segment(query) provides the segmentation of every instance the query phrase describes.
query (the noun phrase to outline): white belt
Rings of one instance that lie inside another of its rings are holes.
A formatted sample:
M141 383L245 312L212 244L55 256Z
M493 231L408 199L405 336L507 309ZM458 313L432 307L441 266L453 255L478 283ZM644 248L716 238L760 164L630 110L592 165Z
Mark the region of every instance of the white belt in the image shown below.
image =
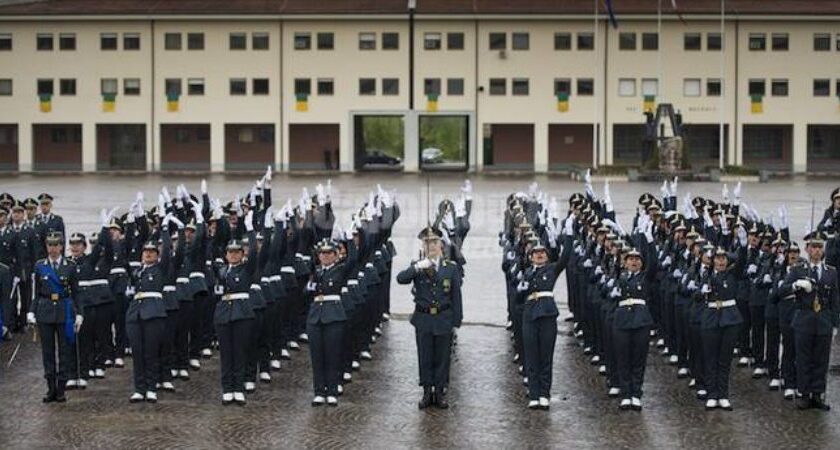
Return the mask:
M226 294L222 296L222 300L228 301L237 300L245 300L250 298L250 295L247 293L233 293L229 294Z
M129 264L129 266L133 268L137 268L142 266L142 263L139 261L130 261Z
M347 285L349 286L353 286L358 285L359 281L355 279L351 279L347 281Z
M260 280L261 283L269 283L271 281L269 277L261 277Z
M365 267L368 268L372 268L374 267L373 263L369 262L365 264Z
M111 268L110 273L111 275L118 274L126 274L127 272L125 268L121 267Z
M272 282L277 282L282 281L282 276L280 275L274 275L268 278Z
M183 284L189 283L189 281L190 281L188 277L180 277L176 278L176 283Z
M314 301L317 303L318 302L335 301L340 301L342 296L338 295L319 295L314 297Z
M190 278L205 278L205 274L202 272L191 272L189 275Z
M259 290L261 290L261 286L258 284L251 284L250 287L250 289Z
M290 266L284 266L281 268L281 272L284 273L289 273L294 274L295 272L294 268Z
M553 297L553 292L551 291L538 291L540 292L535 292L528 295L527 300L536 300L540 298L549 297Z
M793 294L783 297L784 300L795 300L795 294Z
M341 289L341 293L344 294L348 293L349 291L347 287L342 287Z
M717 309L727 307L736 306L736 300L733 299L729 299L731 300L727 300L718 302L708 302L708 307Z
M147 298L155 298L162 299L162 294L158 292L137 292L134 297L135 300L141 300Z
M177 290L176 286L175 286L168 285L163 287L163 291L166 292L174 292Z
M108 280L102 279L97 279L95 280L79 281L78 284L79 287L87 287L104 285L108 285Z
M223 262L225 261L221 258L215 258L213 262L221 264L225 263Z
M302 258L303 261L309 261L311 260L311 256L305 255L303 255Z
M639 305L639 306L646 305L646 301L643 299L631 298L619 301L618 306L621 307Z
M304 256L300 253L295 253L294 257L295 256L297 258L301 258Z

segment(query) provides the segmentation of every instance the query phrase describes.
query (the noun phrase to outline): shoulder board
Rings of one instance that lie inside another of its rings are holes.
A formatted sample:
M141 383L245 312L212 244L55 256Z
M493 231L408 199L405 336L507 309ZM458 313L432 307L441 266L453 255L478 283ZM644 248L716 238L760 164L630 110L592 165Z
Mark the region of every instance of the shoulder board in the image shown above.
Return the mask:
M36 264L47 264L47 258L43 258L43 259L38 260Z
M8 269L11 267L1 262L0 263L0 267Z
M836 267L832 266L833 265L826 264L825 266L830 269L835 270L836 270Z

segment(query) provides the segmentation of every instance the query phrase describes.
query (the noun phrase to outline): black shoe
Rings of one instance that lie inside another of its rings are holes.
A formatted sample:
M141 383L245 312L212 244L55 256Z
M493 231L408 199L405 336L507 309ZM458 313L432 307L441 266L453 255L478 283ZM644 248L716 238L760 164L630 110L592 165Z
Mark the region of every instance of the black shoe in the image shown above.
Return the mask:
M436 390L435 397L435 405L440 409L449 409L449 404L446 398L446 391L442 388L439 393Z
M42 398L42 402L45 403L50 403L56 401L56 394L55 389L51 387L48 391L46 395Z
M66 398L63 391L56 391L55 398L55 400L54 401L58 403L62 403L66 402L67 399Z
M828 411L831 409L829 405L825 403L822 397L822 394L812 394L811 402L811 407L823 411Z
M811 408L812 406L812 400L809 398L802 396L804 397L797 398L796 401L796 405L797 409L802 410L806 410Z
M427 408L434 403L434 397L432 391L430 387L424 387L423 396L418 404L418 408L422 410Z

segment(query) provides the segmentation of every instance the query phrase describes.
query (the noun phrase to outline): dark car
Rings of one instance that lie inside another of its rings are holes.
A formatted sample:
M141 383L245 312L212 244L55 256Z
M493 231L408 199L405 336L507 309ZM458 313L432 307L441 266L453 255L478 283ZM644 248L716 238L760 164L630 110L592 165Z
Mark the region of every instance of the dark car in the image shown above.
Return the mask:
M366 154L364 162L367 165L377 164L378 165L388 165L392 166L402 164L402 159L388 155L381 151L375 150L377 151L372 151Z

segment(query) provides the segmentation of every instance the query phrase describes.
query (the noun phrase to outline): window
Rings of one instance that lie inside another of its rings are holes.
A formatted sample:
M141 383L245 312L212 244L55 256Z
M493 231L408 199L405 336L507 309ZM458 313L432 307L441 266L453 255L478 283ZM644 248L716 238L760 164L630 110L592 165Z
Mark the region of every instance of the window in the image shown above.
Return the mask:
M76 94L76 79L59 79L59 91L60 95L75 96Z
M489 46L490 50L504 50L507 48L506 41L506 33L489 33Z
M567 78L558 78L554 80L554 92L555 96L562 94L571 95L571 79Z
M269 79L265 78L254 78L252 81L252 95L269 95Z
M464 79L460 78L447 78L447 95L452 96L462 96L464 93Z
M187 46L188 50L204 50L204 33L187 33Z
M37 84L37 93L40 95L47 94L51 95L54 93L53 80L51 79L38 79Z
M376 50L376 33L365 32L359 34L359 50Z
M13 92L13 83L12 79L0 79L0 96L11 96Z
M399 46L399 34L395 32L383 32L382 35L382 50L398 50Z
M0 33L0 51L12 51L12 35L8 33Z
M243 78L232 78L229 82L229 88L231 96L238 96L247 94L247 79Z
M118 79L114 78L102 78L101 81L101 94L118 94Z
M114 50L118 50L118 37L116 33L100 33L100 49L104 51Z
M76 50L76 35L73 33L60 33L59 36L59 50Z
M424 50L437 50L441 49L442 45L442 38L441 33L433 32L428 32L424 34Z
M322 78L317 80L317 91L318 95L332 96L334 93L334 83L333 79L329 78Z
M619 79L618 90L618 95L624 97L632 97L636 95L636 79Z
M720 33L707 33L707 50L712 51L718 51L722 50L722 37Z
M683 93L684 97L699 97L701 94L701 79L684 79Z
M399 95L399 78L382 78L382 95L388 95L392 96Z
M182 50L182 37L181 33L165 33L164 39L165 43L165 50Z
M425 78L424 81L424 95L428 96L429 95L441 95L441 78Z
M521 32L513 32L512 35L512 46L513 50L529 50L529 33Z
M654 96L658 95L658 79L642 79L641 84L642 96Z
M830 79L815 79L813 82L813 96L830 96Z
M139 33L123 33L123 50L140 50L140 37Z
M658 33L642 33L642 50L658 50Z
M701 50L702 44L702 35L699 33L684 33L684 50L695 51Z
M787 51L789 48L789 35L786 33L773 33L771 36L771 40L772 50L777 51Z
M831 51L831 35L828 33L819 33L814 35L814 43L813 45L814 51Z
M188 91L188 95L203 96L205 91L204 80L203 78L189 78L187 81Z
M464 33L458 32L451 32L447 34L447 50L464 50Z
M571 50L571 33L554 33L554 50Z
M376 95L376 78L359 78L359 95Z
M590 96L594 95L594 80L590 78L577 78L577 96Z
M766 50L766 35L763 33L750 33L748 37L749 41L749 50L754 51L762 51Z
M836 48L839 52L840 50L840 33L838 33L836 39Z
M636 33L626 32L620 32L619 35L619 50L636 50Z
M777 96L784 97L788 96L788 79L775 79L771 81L771 92L772 96Z
M750 79L748 87L748 95L752 96L756 95L765 96L765 79Z
M180 96L182 92L182 83L181 79L165 79L165 91L167 95L171 95Z
M309 50L311 47L311 37L310 33L304 32L295 32L294 35L294 50Z
M311 95L311 80L308 78L298 78L294 80L294 94L302 94Z
M722 92L722 84L720 79L711 78L707 79L706 86L706 95L716 97L721 96Z
M322 32L317 34L317 48L320 50L334 50L334 33L330 32Z
M46 51L53 50L53 34L49 33L38 33L36 37L36 46L37 50L42 51Z
M840 79L839 79L835 81L835 95L838 92L840 92Z
M489 91L490 95L506 95L506 79L502 78L491 78L489 81L490 86Z
M269 37L269 33L265 32L256 32L252 34L252 50L268 50L270 38Z
M125 78L123 81L123 85L124 95L129 96L135 96L140 95L141 91L140 86L140 78Z
M514 78L512 81L512 95L519 96L525 96L529 95L529 79L525 78Z
M229 50L247 50L247 33L229 33Z
M594 50L594 34L589 32L577 33L577 48L579 51L584 50Z

